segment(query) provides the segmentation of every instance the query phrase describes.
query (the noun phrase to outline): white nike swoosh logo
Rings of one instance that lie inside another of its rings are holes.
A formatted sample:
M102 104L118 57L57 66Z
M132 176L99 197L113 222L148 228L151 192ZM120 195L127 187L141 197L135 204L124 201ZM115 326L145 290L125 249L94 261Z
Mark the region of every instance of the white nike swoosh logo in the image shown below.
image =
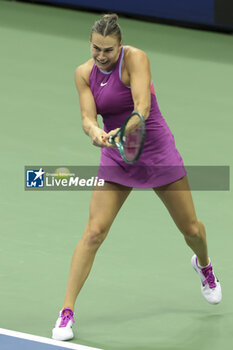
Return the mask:
M108 83L106 82L107 83L102 83L99 85L104 86Z

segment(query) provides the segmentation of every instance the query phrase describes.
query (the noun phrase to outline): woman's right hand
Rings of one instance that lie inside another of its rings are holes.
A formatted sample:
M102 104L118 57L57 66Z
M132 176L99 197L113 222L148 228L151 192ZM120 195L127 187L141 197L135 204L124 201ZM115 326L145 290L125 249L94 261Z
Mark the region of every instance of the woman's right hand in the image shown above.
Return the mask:
M107 137L107 133L102 129L96 126L94 126L89 134L90 137L93 145L99 147L103 148L104 147L114 148L114 145L110 144L108 141Z

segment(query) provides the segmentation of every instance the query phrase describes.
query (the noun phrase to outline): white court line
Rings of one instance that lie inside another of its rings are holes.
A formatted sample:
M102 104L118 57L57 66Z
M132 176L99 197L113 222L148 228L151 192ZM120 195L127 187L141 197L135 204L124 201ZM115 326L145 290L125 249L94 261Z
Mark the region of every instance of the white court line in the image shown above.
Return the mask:
M29 340L38 342L46 344L49 344L62 347L66 349L83 350L100 350L102 349L95 348L77 344L69 343L63 341L59 341L44 337L38 336L33 335L15 331L4 329L0 328L0 334L19 338Z

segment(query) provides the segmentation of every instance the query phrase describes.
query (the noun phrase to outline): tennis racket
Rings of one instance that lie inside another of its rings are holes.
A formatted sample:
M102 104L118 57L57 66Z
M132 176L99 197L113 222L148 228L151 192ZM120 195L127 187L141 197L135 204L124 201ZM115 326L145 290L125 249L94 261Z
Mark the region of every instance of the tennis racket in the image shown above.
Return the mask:
M108 141L113 144L117 147L120 153L122 158L126 163L131 164L135 163L139 158L143 149L145 137L145 122L143 116L137 112L133 112L125 121L120 129L114 136L110 136Z

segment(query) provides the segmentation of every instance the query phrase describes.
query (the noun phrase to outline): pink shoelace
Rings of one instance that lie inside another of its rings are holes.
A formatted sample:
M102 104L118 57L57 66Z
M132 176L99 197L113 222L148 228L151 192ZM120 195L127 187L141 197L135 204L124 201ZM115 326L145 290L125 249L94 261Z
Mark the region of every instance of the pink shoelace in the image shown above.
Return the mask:
M206 278L203 282L203 286L205 286L208 282L210 289L216 288L215 279L215 277L213 273L213 269L211 265L211 264L206 267L202 269L201 270L203 274Z
M69 321L72 320L72 322L75 322L73 316L74 315L73 311L69 308L66 308L62 310L61 317L61 322L59 326L60 327L66 327Z

